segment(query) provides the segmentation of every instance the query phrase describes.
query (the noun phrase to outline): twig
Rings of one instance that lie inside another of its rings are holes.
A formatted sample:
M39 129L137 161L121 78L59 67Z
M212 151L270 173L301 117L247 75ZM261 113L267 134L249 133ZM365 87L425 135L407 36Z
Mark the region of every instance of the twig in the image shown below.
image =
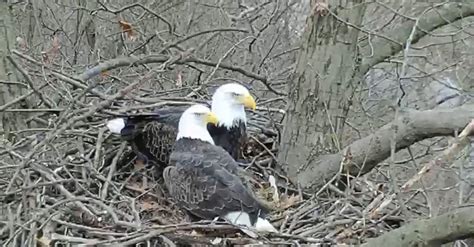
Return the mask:
M99 239L88 239L79 237L75 237L63 235L61 234L53 233L51 237L53 237L50 239L54 241L57 240L62 241L70 243L83 243L89 245L94 245L97 241L98 243Z
M63 132L68 128L73 125L77 122L90 116L99 110L109 105L116 99L122 97L128 93L134 88L138 86L143 78L140 79L124 88L117 93L107 98L107 99L92 107L85 113L71 118L63 125L58 129L49 133L46 138L35 146L33 148L25 157L21 163L16 170L12 178L5 191L6 194L10 190L19 174L21 169L22 169L27 165L37 152L41 148L48 143L59 136ZM149 76L153 73L150 73L145 76Z
M248 36L240 40L236 43L229 49L225 52L223 56L221 56L214 68L208 76L201 85L196 88L189 94L186 96L188 97L192 96L197 92L201 90L203 86L207 85L212 77L216 72L220 65L227 56L239 45L244 41L250 38L252 38L252 36Z
M459 136L455 138L454 143L448 148L424 165L420 171L401 186L401 191L406 192L418 181L424 176L430 172L436 166L441 166L452 161L455 155L461 151L465 146L469 144L469 139L468 137L474 134L474 118L463 130ZM383 202L381 202L379 206L372 211L371 217L375 217L381 213L395 198L396 194L395 193L387 196Z
M9 102L5 103L5 104L0 106L0 112L3 111L9 107L25 99L31 95L35 93L35 92L33 89L25 94L16 98ZM39 89L41 89L46 86L48 85L46 84L44 84L40 86Z
M111 182L113 176L116 170L116 166L118 161L124 150L126 148L127 142L123 141L118 151L113 159L111 164L109 168L109 172L107 178L107 179L104 184L103 187L101 195L101 199L104 200L106 199L107 195L108 187Z
M25 190L29 190L31 189L53 185L60 183L64 183L73 181L74 179L70 178L72 179L65 179L57 180L46 182L39 183L27 186L25 186L17 190L8 192L9 193L2 193L1 192L0 197L12 195L19 193L20 193Z
M104 140L104 133L106 129L105 127L99 130L98 136L95 149L95 154L93 166L96 169L98 169L101 156L102 145Z
M249 31L245 29L233 28L215 28L217 29L212 29L201 31L191 34L179 39L179 40L172 42L168 44L165 44L165 47L159 52L157 53L161 53L170 48L178 45L186 41L198 36L210 33L221 32L239 32L248 33Z
M474 118L463 130L460 134L454 141L450 147L442 152L442 153L432 160L423 166L423 168L414 176L405 183L401 188L405 192L407 191L418 181L426 174L431 171L433 167L438 166L451 162L456 154L462 150L465 146L469 144L469 138L467 137L474 135Z
M7 58L13 65L23 76L32 90L34 91L45 105L50 108L54 108L54 107L45 97L39 90L33 82L33 81L26 70L25 70L12 58L13 57L9 55Z
M100 1L97 1L101 6L104 9L98 9L105 11L110 12L114 14L118 14L124 11L135 7L139 7L156 17L162 21L168 26L168 30L170 34L174 32L174 29L172 24L168 20L149 8L139 3L136 3L128 5L116 10L112 10L112 9L108 7Z

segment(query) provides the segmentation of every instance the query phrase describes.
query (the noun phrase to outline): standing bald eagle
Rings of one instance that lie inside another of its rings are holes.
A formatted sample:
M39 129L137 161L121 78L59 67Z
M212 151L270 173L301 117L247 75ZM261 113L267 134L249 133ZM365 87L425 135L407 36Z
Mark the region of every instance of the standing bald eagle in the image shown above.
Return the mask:
M278 232L265 218L268 210L254 197L236 173L238 166L234 159L222 147L214 145L214 141L206 127L207 123L217 123L218 117L205 106L197 104L187 109L180 118L177 137L173 151L170 156L170 164L165 169L163 173L165 184L170 194L177 202L178 206L184 209L194 218L211 220L217 217L225 219L236 225L243 225L254 228L258 231Z
M111 132L120 134L122 138L130 142L139 159L155 162L161 169L167 166L170 153L173 145L176 139L179 119L181 115L185 110L187 106L179 106L177 107L168 107L156 110L153 115L140 115L114 119L108 122L107 126ZM212 110L219 118L219 122L212 124L208 124L207 128L212 137L215 144L220 146L226 150L234 159L239 159L241 148L245 142L247 137L246 132L246 118L245 107L255 109L256 105L255 100L244 86L234 83L229 83L219 87L213 95L211 104Z

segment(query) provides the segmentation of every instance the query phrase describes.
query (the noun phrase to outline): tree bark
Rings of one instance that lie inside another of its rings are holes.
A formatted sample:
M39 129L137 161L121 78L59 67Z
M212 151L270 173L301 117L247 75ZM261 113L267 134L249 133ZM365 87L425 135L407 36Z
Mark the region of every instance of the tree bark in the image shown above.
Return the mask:
M364 247L374 247L379 246L404 247L415 246L419 247L424 246L440 246L443 244L474 236L474 208L473 206L459 210L454 211L429 219L416 221L389 232L377 238L371 239L361 246Z
M298 181L305 189L316 189L322 186L331 178L338 174L344 157L349 153L350 158L350 162L344 162L342 173L348 173L352 175L364 174L368 172L390 155L390 139L393 135L393 127L397 128L397 133L395 137L396 147L396 151L407 147L419 141L436 136L450 136L455 134L455 130L462 130L470 120L474 119L474 105L466 105L464 106L448 109L443 109L420 111L413 111L402 113L395 121L385 125L370 135L354 142L339 152L334 154L322 155L313 161L314 165L304 170L298 177Z
M360 25L366 6L359 1L339 1L329 15L323 17L312 14L308 19L295 71L289 83L288 106L279 151L279 160L291 180L307 189L316 189L324 184L339 172L343 156L348 148L340 152L344 122L350 107L353 92L369 69L401 51L413 28L415 21L408 20L395 29L380 36L392 39L380 38L370 44L360 44L362 54L374 54L360 59L356 47L359 31L351 27ZM348 145L353 156L352 165L344 168L354 175L360 172L365 173L389 156L390 125L386 125L374 134ZM416 42L433 30L474 14L474 1L462 1L437 6L419 16L418 26L412 38L412 43ZM453 129L448 127L462 128L470 120L470 116L454 123L445 121L447 129L440 125L428 132L421 128L413 128L406 126L406 132L399 133L401 143L397 143L397 150L408 146L424 138L440 135L451 134ZM418 118L411 113L396 121L415 120L420 125ZM432 120L439 123L439 119L435 116ZM402 126L404 122L396 122Z
M17 71L13 67L7 60L7 55L9 54L15 43L15 28L10 11L9 4L4 1L0 1L0 80L11 83L5 83L0 84L0 105L3 105L11 101L24 93L25 88L23 86L16 84L10 84L13 83L18 83ZM27 128L25 114L19 114L3 112L0 112L0 120L5 138L12 140L11 132L19 129L23 129ZM15 108L21 108L20 106Z
M357 58L357 42L359 30L344 24L345 21L357 26L361 24L365 10L365 5L362 0L355 0L351 1L340 1L336 8L331 10L342 22L333 15L320 16L313 12L307 19L303 40L294 74L289 83L287 113L284 123L278 160L283 162L289 177L295 182L300 180L300 176L304 177L303 171L314 168L315 161L319 155L333 152L341 146L338 142L341 137L335 135L342 133L344 118L350 106L353 93L359 81Z

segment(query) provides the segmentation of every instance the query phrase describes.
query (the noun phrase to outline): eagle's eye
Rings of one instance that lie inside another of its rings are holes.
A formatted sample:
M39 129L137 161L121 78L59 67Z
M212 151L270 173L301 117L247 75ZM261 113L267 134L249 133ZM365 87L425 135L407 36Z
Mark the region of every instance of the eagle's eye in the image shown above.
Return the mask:
M231 95L235 97L239 96L240 94L235 92L231 92Z

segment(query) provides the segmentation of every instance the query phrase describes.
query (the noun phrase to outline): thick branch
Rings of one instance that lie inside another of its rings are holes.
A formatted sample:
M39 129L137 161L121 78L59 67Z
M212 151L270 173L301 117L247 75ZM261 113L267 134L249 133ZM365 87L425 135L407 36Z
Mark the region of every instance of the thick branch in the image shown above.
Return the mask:
M350 160L343 169L353 175L364 174L368 172L390 155L390 139L393 135L394 125L396 130L395 142L397 151L407 147L421 140L437 136L444 136L453 135L455 131L463 129L474 117L474 105L467 105L449 109L443 109L420 111L412 111L400 114L400 117L393 122L385 125L370 135L354 142L338 153L334 154L320 156L316 161L311 163L305 170L299 173L297 178L293 178L294 181L298 181L304 188L318 188L322 186L333 177L338 174L342 160L345 154L349 153Z
M138 56L122 57L118 58L109 60L99 64L94 67L87 70L81 74L76 77L79 79L85 81L90 79L98 75L103 72L119 68L121 67L132 66L155 63L163 63L169 60L169 57L165 55L159 55L154 54L150 55ZM270 87L267 77L254 73L245 69L241 67L231 65L223 63L219 63L219 67L231 71L237 72L247 77L257 80L261 82L270 90L275 93L279 95L284 95L284 93L276 91L276 90ZM173 63L179 64L194 63L214 67L218 64L217 63L207 60L197 58L193 57L189 57L184 59L179 59Z
M465 3L454 2L441 4L437 7L420 17L416 31L413 37L412 43L415 43L432 31L443 26L463 18L474 15L474 1L465 1ZM401 51L413 28L416 22L412 20L408 20L399 27L381 36L385 37L389 37L392 41L385 39L381 39L371 44L366 40L366 44L360 44L368 50L365 54L372 54L372 56L364 58L362 62L361 69L362 74L365 74L373 66L396 54Z
M122 57L114 59L109 60L99 64L96 66L87 70L78 76L78 79L85 81L90 79L93 77L98 75L103 72L122 67L146 64L155 63L162 63L168 60L170 58L165 55L148 55L144 56L138 56Z
M429 219L416 221L397 229L387 233L377 238L369 240L368 242L362 245L363 247L382 246L391 246L395 247L400 246L440 246L443 244L466 238L474 235L474 207L470 207L455 211Z

